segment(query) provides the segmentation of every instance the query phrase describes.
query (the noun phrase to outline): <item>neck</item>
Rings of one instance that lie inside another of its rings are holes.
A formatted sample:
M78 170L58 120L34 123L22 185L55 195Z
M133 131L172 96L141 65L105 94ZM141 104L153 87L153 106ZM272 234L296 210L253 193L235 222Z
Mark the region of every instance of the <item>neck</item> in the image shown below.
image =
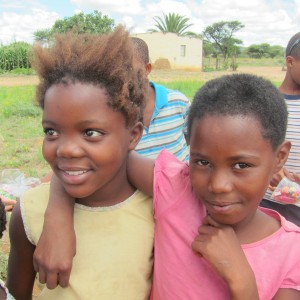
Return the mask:
M280 228L280 222L272 217L257 209L256 213L250 218L248 220L244 220L243 224L239 224L233 227L240 243L241 244L245 244L254 243L263 239L269 236L275 232Z
M279 88L280 91L285 94L290 95L300 95L300 85L296 82L293 79L290 75L288 70L284 80Z
M149 85L148 89L147 90L146 101L146 105L143 118L144 120L144 125L145 127L149 127L153 113L155 105L155 91L153 87Z

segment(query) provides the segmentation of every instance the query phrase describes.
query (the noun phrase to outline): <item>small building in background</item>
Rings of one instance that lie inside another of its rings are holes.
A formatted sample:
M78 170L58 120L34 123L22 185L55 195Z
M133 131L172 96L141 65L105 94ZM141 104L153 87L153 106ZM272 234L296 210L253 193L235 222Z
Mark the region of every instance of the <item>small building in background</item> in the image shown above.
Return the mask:
M147 43L149 50L150 61L152 64L154 69L166 69L170 68L172 69L191 70L199 71L202 67L202 39L191 37L184 36L180 36L175 33L151 32L146 33L134 34L130 35L142 39Z

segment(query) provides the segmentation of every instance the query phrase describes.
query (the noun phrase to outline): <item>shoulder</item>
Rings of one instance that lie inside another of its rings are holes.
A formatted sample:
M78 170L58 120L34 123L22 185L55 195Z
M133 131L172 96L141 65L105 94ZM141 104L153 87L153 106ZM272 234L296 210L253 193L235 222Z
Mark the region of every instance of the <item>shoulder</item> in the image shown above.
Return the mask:
M28 190L23 194L20 200L20 209L22 220L24 224L25 231L28 239L31 243L36 244L40 235L43 224L45 210L46 210L49 198L50 183L44 183L34 188L29 190Z
M165 149L163 149L158 156L155 161L155 172L164 172L167 174L173 174L177 176L188 177L189 175L188 163L180 161L176 156Z
M23 214L23 210L30 210L31 213L40 211L45 209L47 205L49 197L50 183L43 183L38 186L33 188L26 191L25 191L20 200L21 210Z
M187 106L191 103L190 102L189 99L181 92L177 90L173 90L166 87L162 85L158 84L154 82L150 82L151 86L155 89L155 92L158 98L166 97L167 98L169 103L175 101L183 103L181 104Z
M288 101L296 101L294 102L300 101L300 95L296 95L284 94L284 93L282 94L285 100Z
M293 223L287 220L286 218L276 211L272 209L261 207L259 209L271 217L276 219L280 222L280 226L283 230L285 232L295 232L299 237L300 239L300 227Z
M159 189L162 192L167 195L171 195L175 193L180 193L185 187L190 185L189 172L188 163L180 161L176 156L164 149L160 153L155 161L154 174L154 187Z

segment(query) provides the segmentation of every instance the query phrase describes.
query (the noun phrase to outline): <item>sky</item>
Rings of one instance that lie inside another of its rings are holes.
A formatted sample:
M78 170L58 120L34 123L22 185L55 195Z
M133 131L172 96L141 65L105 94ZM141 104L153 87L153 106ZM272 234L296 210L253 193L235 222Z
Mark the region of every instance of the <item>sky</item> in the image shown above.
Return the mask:
M188 17L193 25L188 29L199 34L208 26L216 22L239 20L245 27L236 33L235 37L241 39L245 47L254 44L268 43L272 45L280 45L285 47L290 37L300 30L300 0L180 0L154 0L150 1L138 0L26 0L0 0L0 44L9 44L15 41L33 42L33 32L42 29L51 28L56 20L71 16L79 12L90 13L97 10L113 19L116 24L123 24L133 33L143 33L154 27L155 22L152 17L170 13L176 13Z

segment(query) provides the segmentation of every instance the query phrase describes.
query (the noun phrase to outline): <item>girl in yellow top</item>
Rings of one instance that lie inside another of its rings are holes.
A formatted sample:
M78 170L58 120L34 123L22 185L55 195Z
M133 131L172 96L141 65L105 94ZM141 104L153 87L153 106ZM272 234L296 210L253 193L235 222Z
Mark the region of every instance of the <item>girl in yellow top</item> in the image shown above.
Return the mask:
M49 48L35 47L33 64L40 78L40 83L37 88L37 98L43 110L42 124L45 134L43 146L43 155L68 194L76 199L74 214L77 247L68 288L57 287L51 290L45 286L38 299L148 299L151 286L153 237L152 201L129 183L126 172L128 154L138 143L143 131L142 120L146 81L143 73L132 68L132 49L128 34L120 27L113 33L105 36L87 35L75 36L71 34L57 36ZM42 231L45 211L49 196L49 184L43 184L25 193L20 202L14 207L10 224L11 253L9 257L7 287L13 296L18 300L31 299L33 285L36 274L33 264L33 253Z

